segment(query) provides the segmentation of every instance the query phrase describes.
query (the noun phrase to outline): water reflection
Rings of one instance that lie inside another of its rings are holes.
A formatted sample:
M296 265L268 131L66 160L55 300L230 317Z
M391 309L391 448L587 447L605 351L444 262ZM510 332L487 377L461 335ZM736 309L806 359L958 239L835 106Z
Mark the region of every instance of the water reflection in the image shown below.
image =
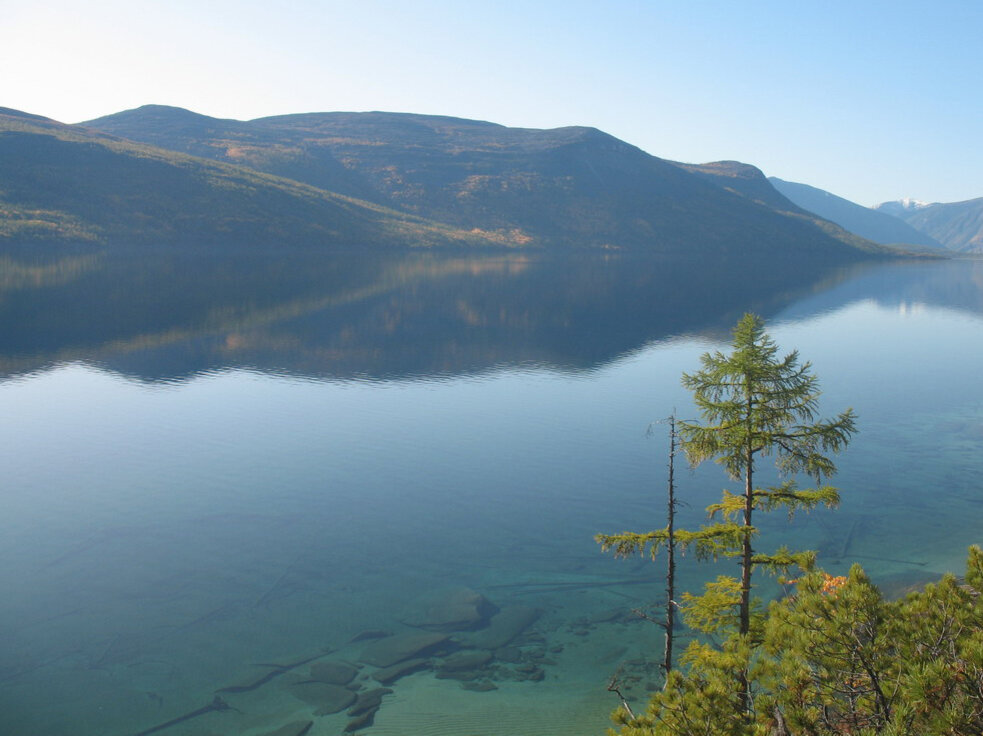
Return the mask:
M541 254L323 254L309 250L277 254L211 250L205 254L71 255L53 259L4 258L0 266L0 371L9 376L64 362L89 361L146 381L171 381L232 366L330 379L395 379L480 372L499 366L535 365L570 371L590 370L656 341L686 335L724 336L740 314L751 309L768 317L799 301L799 310L825 311L862 297L900 305L925 302L979 313L983 263L962 261L933 264L863 264L840 268L750 262L712 263L616 255L551 257Z
M659 648L661 632L624 611L654 604L661 591L646 560L616 563L598 553L593 533L644 525L662 510L652 491L663 487L661 450L644 436L646 423L686 401L678 376L696 365L706 338L722 338L748 308L774 318L778 342L818 361L828 407L857 406L863 430L841 463L842 510L761 522L770 544L818 549L837 573L855 559L899 591L953 567L978 535L981 418L976 376L982 323L931 308L902 321L897 310L932 304L972 315L983 312L980 262L878 264L845 270L604 258L414 253L380 257L245 253L111 257L91 252L46 260L21 256L0 262L0 360L4 372L1 433L4 514L0 518L0 634L0 711L10 732L131 736L201 709L220 691L234 709L183 722L174 733L266 735L313 712L287 689L293 670L266 681L270 661L284 666L318 656L360 661L368 644L350 640L365 628L413 633L407 615L418 596L458 585L479 591L516 620L532 621L527 632L494 654L489 690L475 691L426 671L399 680L371 734L602 732L612 706L606 680L622 663L640 677L634 699L651 688L648 656ZM723 482L714 467L685 476L687 524L695 525ZM349 718L337 713L318 718L312 733L341 733ZM709 570L694 563L684 566L692 590ZM481 380L379 380L475 375Z

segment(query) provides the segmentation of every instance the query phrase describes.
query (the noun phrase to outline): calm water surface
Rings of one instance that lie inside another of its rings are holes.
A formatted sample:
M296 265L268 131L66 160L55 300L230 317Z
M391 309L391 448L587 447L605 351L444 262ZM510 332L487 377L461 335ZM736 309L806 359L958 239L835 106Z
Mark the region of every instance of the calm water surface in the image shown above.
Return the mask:
M861 432L839 459L840 510L764 520L762 545L818 549L825 568L841 573L857 560L892 593L962 567L967 545L983 542L983 381L983 262L892 264L824 272L764 272L738 281L732 268L611 258L553 262L527 257L324 258L313 254L224 258L114 259L91 253L48 260L0 259L0 495L0 734L255 736L314 720L310 735L340 734L352 718L344 712L317 717L297 689L315 661L353 662L366 689L377 687L365 651L376 640L350 641L363 631L409 632L433 599L466 587L505 612L536 609L539 617L467 682L424 669L396 681L365 734L601 734L617 701L605 688L616 671L637 705L657 682L662 630L630 613L660 603L659 566L643 560L617 561L598 553L594 533L661 526L666 441L660 419L673 410L693 416L679 373L696 369L701 352L725 347L729 328L745 309L760 312L781 347L800 350L822 380L825 413L855 407ZM728 482L715 467L679 474L688 525ZM684 574L693 587L712 571L687 559ZM178 720L212 703L221 689L228 708ZM228 691L273 673L278 674L249 691Z

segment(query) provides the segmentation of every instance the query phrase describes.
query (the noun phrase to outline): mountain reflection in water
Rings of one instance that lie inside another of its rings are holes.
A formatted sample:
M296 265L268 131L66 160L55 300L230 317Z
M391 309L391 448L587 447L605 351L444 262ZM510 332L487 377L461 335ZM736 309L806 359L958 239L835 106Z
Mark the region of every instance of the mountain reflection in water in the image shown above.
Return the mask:
M605 684L622 667L633 704L657 685L661 631L629 612L659 605L659 573L649 560L615 561L598 552L594 533L660 525L665 436L644 429L673 409L694 416L679 374L697 366L701 352L723 346L744 310L761 313L782 349L800 349L822 379L823 412L855 406L862 430L839 461L840 510L761 520L762 546L817 549L822 566L841 574L856 560L892 595L960 566L966 545L979 542L982 400L977 377L983 354L983 263L974 261L879 263L845 269L742 261L728 264L655 260L623 255L422 252L382 254L230 251L193 254L75 252L45 259L24 252L0 256L0 443L4 473L0 522L0 633L0 732L124 736L152 732L266 734L305 729L315 710L293 686L318 667L356 661L369 688L380 653L355 637L365 629L394 632L388 647L419 640L417 608L432 595L476 591L527 630L480 668L479 691L425 669L394 682L370 734L452 734L602 733L614 701ZM712 464L679 476L681 525L697 526L726 479ZM682 589L696 590L716 569L690 559L680 567ZM341 733L348 715L317 716L312 734ZM454 653L443 652L430 664L446 668ZM776 582L764 580L762 596L778 594Z
M465 254L461 253L323 254L312 250L263 253L222 249L203 253L161 255L149 253L68 255L51 259L3 257L0 266L0 373L12 376L61 362L88 361L146 381L172 381L233 366L326 379L397 379L477 373L499 366L536 365L568 371L591 370L651 343L680 336L724 337L743 311L754 311L767 317L808 296L814 309L834 308L836 302L861 297L904 303L915 300L979 312L983 262L934 263L935 277L924 279L925 264L862 264L845 267L769 263L650 259L634 255Z

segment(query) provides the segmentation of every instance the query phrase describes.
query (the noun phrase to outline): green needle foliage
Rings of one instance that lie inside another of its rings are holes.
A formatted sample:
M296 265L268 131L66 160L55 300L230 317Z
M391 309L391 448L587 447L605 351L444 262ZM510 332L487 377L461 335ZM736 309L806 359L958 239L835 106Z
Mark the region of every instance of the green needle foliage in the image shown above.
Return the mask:
M683 384L692 391L703 422L678 422L682 448L694 466L710 458L721 464L731 479L743 482L741 492L724 491L721 500L706 509L712 522L696 531L674 530L674 544L682 549L693 548L698 558L736 557L740 563L740 579L722 575L707 585L702 595L682 595L683 620L692 628L725 641L719 649L698 642L691 645L683 657L684 673L674 671L668 674L664 690L653 699L655 733L729 733L730 727L743 728L751 724L754 706L753 663L762 638L762 615L751 596L753 570L760 566L779 572L794 566L812 567L815 557L812 552L792 552L784 548L768 555L755 551L754 511L784 510L791 516L797 511L838 504L837 490L821 482L836 471L829 454L844 448L856 428L851 409L830 420L818 419L818 382L809 363L800 364L796 351L779 358L777 346L765 332L761 318L747 313L735 327L731 354L718 352L702 355L700 371L683 375ZM654 557L669 539L668 527L657 531L596 536L603 550L613 550L617 556L648 552ZM779 473L785 477L803 474L815 480L816 488L800 489L791 477L776 487L762 488L755 484L756 465L763 457L773 457ZM709 701L685 695L699 692L721 692L713 707L726 715L727 724L704 711Z
M720 647L694 642L682 657L682 666L671 671L664 689L653 696L645 712L632 718L622 709L613 715L621 736L980 736L983 724L983 550L971 546L964 580L950 574L899 600L887 600L857 564L846 577L836 577L814 569L795 582L793 595L771 603L762 618L762 644L753 648L746 637L730 636ZM735 673L747 671L754 708L749 717L738 711L744 700L735 686ZM727 578L721 577L717 594L727 597Z
M742 493L727 492L707 511L719 520L696 531L674 530L673 543L703 558L734 557L741 563L741 578L722 575L706 585L702 594L681 596L684 621L707 636L690 644L644 711L636 714L622 706L613 716L621 736L980 736L983 732L983 550L971 547L964 580L949 574L900 600L888 601L857 564L846 577L834 577L815 568L815 553L781 549L767 554L754 551L753 513L783 509L789 513L838 503L837 491L821 482L836 470L827 455L843 448L855 430L853 412L847 411L830 420L817 419L818 386L807 362L800 365L794 352L780 359L759 318L747 314L736 327L732 354L705 354L701 371L684 377L701 411L704 423L680 423L682 446L692 463L714 458L744 488ZM798 565L805 573L798 581L788 581L792 594L765 607L750 596L752 571L759 566L782 571ZM597 536L603 548L621 556L639 553L655 555L668 544L668 528L649 532ZM759 458L772 457L782 475L805 474L816 481L816 488L799 489L791 478L772 488L758 488L753 481Z
M778 358L778 347L766 333L761 318L747 313L734 328L733 351L728 355L719 352L703 354L701 371L683 375L683 385L692 391L703 422L680 422L681 445L692 465L714 458L732 480L743 481L742 494L724 493L722 501L707 508L712 517L718 515L743 527L738 543L727 554L740 557L741 568L738 633L744 637L751 633L751 579L755 566L784 567L794 560L786 552L776 557L755 554L753 547L754 529L752 522L755 510L769 511L784 508L790 515L798 510L839 504L837 489L819 484L835 472L835 466L827 454L844 448L855 430L855 419L851 409L830 420L818 420L818 380L810 371L810 363L800 364L797 351ZM816 481L816 489L800 490L792 480L773 488L756 488L755 474L758 458L772 456L780 473L788 477L802 472Z
M983 731L983 606L979 605L983 587L983 552L976 546L969 550L966 578L961 582L951 574L900 600L886 601L857 564L845 578L834 578L816 570L798 581L796 594L772 605L765 631L762 687L767 693L757 703L772 719L761 719L759 733L770 733L766 728L775 724L774 714L781 714L787 733L805 736L831 736L839 734L905 736L913 734L963 736L979 736Z

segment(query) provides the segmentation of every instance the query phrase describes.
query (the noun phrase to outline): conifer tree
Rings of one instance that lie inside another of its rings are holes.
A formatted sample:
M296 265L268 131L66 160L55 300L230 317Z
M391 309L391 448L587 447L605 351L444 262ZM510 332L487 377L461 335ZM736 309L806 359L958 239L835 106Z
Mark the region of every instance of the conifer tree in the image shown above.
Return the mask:
M692 465L714 458L743 488L739 494L724 490L721 501L707 508L710 517L723 517L697 530L674 529L671 525L651 532L596 535L603 549L613 549L617 557L647 551L654 555L672 542L673 549L693 548L698 558L734 557L740 562L740 578L722 575L706 585L703 595L682 595L684 619L689 626L724 640L720 649L694 641L683 656L684 672L672 671L662 692L653 697L648 714L626 725L625 735L654 726L654 733L689 734L695 723L713 724L719 733L743 733L750 725L752 706L752 663L763 632L752 616L752 572L758 565L781 571L794 565L811 568L815 554L781 549L768 555L754 551L754 512L785 509L790 515L797 510L838 504L838 491L821 482L835 472L835 466L826 454L842 450L855 430L855 417L850 409L831 420L817 419L819 388L809 363L800 364L797 351L780 358L759 317L747 313L735 327L731 354L704 353L700 371L683 375L683 384L692 391L703 422L679 421L681 445ZM776 487L762 488L754 484L760 458L772 456L785 481ZM799 489L793 476L802 473L816 480L816 488ZM695 695L700 692L717 692L715 700Z
M789 733L799 736L908 736L912 734L945 734L949 736L979 736L983 731L983 552L977 547L971 547L964 580L948 574L899 600L886 600L857 564L846 577L834 577L817 570L798 579L795 594L771 604L761 657L769 666L762 668L760 710L766 714L779 714ZM761 725L768 725L766 718L759 718Z
M772 456L784 474L806 473L820 482L836 470L826 454L842 448L855 430L852 411L830 420L816 419L817 386L808 363L800 365L794 352L781 359L758 318L746 314L736 329L732 354L704 355L702 370L683 379L693 391L705 423L685 422L684 448L692 461L715 459L745 487L742 494L728 492L708 510L727 518L694 531L675 530L671 537L679 547L694 547L700 556L732 556L741 563L741 577L719 576L700 596L684 595L682 608L687 625L714 636L691 642L643 713L620 710L613 716L622 736L908 736L915 734L978 736L983 732L983 550L972 546L964 579L949 575L899 600L887 600L857 564L847 576L835 577L814 568L814 554L782 551L765 556L752 549L754 512L783 508L789 511L837 502L836 490L825 486L800 491L790 480L774 488L758 488L754 482L759 458ZM752 569L759 565L782 569L800 563L804 572L787 597L771 603L767 612L753 609L749 595ZM651 532L597 536L600 542L620 555L663 549L670 539L669 527Z
M736 587L729 578L719 578L701 599L693 598L693 618L711 624L725 613L729 593L737 599L737 636L747 639L752 633L752 573L758 565L784 570L793 565L808 566L815 555L807 552L792 553L783 548L772 554L754 553L754 512L783 508L790 514L800 509L838 505L838 490L821 482L835 472L835 465L825 453L836 452L846 445L855 430L855 419L851 409L830 420L817 419L819 386L808 362L800 364L797 350L779 358L777 346L766 332L761 318L748 312L734 328L731 354L707 353L701 357L702 369L692 374L683 374L683 385L691 390L703 422L679 422L683 449L693 466L712 458L724 468L730 479L742 482L742 493L724 492L721 502L707 508L711 516L721 515L725 521L716 527L720 533L718 553L739 558L741 575ZM817 488L800 490L793 478L771 488L756 487L755 478L759 458L773 456L779 473L786 478L802 472L816 481ZM738 671L740 709L747 718L753 705L748 668Z
M670 446L668 464L666 547L667 547L666 599L665 612L665 637L664 656L662 670L667 677L673 666L673 650L676 608L676 562L675 519L677 504L675 489L675 460L677 444L676 416L674 412L668 419L670 432Z
M602 552L614 548L616 556L625 557L635 552L644 552L647 546L654 557L663 546L667 551L665 619L661 625L665 631L665 641L662 668L663 672L667 677L673 666L673 650L676 613L678 606L676 600L676 556L678 531L675 526L675 516L678 505L675 486L675 460L678 445L677 418L674 412L665 421L669 426L669 437L667 499L667 525L663 529L645 534L637 534L629 532L611 535L599 534L595 536L596 541L602 545ZM692 541L691 535L683 530L682 534L685 545Z
M731 479L743 482L741 494L725 491L721 502L708 508L711 517L720 514L728 523L719 529L737 549L723 553L739 556L741 568L738 633L743 636L751 632L751 574L756 565L786 568L806 559L783 549L772 555L755 554L753 517L755 510L769 511L783 507L788 513L821 505L834 506L840 499L835 488L819 484L835 472L835 465L824 453L842 450L855 430L855 418L851 409L830 420L817 420L818 382L808 362L800 364L796 350L779 359L777 346L765 332L762 318L746 313L734 329L731 354L707 353L701 357L702 369L683 376L683 385L691 390L704 423L680 421L681 446L693 466L711 458L721 464ZM801 491L791 479L774 488L755 487L755 472L760 457L774 456L778 470L785 478L802 472L815 480L818 487Z

